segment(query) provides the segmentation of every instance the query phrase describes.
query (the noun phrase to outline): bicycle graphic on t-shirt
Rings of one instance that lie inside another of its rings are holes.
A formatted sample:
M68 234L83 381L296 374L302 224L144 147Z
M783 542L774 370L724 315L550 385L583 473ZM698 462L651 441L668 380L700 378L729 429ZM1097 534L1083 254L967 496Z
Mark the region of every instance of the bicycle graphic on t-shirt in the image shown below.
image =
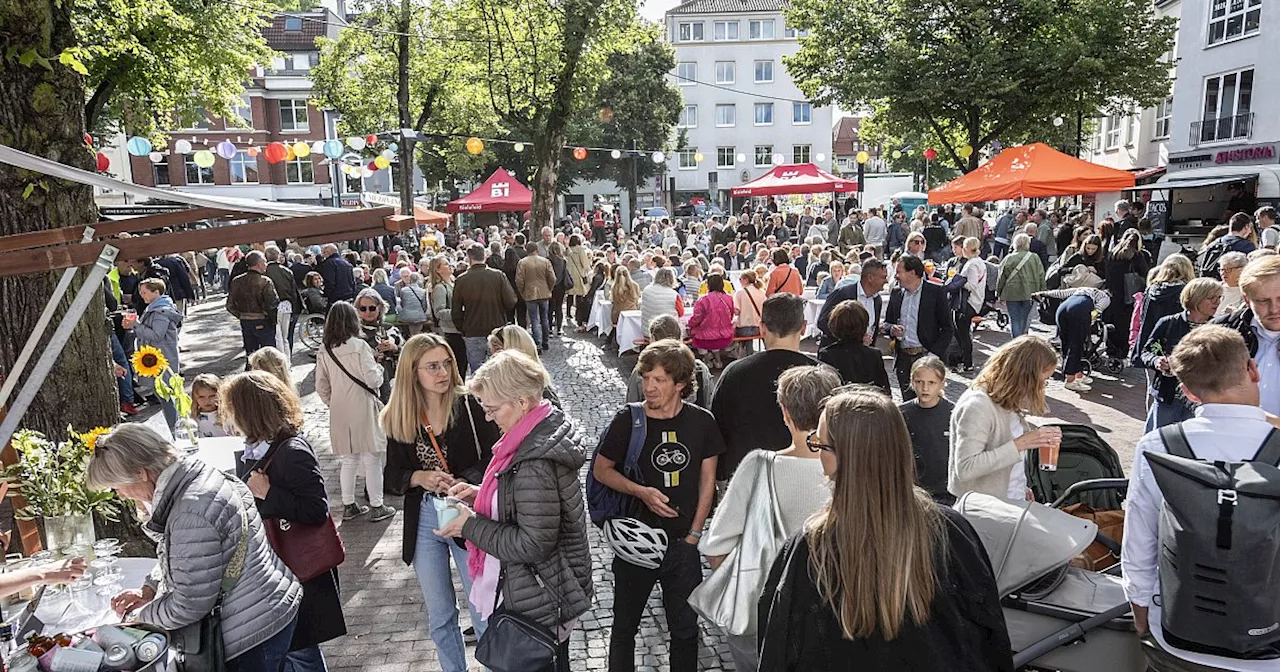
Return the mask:
M676 440L675 432L662 432L661 441L653 450L651 457L651 461L655 470L663 474L664 486L670 488L679 486L681 473L689 463L691 458L688 448Z

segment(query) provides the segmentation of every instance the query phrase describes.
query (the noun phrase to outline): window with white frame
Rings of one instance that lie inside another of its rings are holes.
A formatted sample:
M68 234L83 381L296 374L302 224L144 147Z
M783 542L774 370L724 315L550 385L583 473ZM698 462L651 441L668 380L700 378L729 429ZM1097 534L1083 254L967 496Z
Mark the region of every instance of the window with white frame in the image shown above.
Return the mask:
M793 163L799 164L802 163L809 163L811 160L812 149L811 145L806 144L804 145L793 145Z
M171 186L171 180L168 160L167 157L160 162L152 164L153 168L153 186Z
M1201 124L1200 141L1205 142L1246 137L1251 133L1251 120L1252 87L1254 82L1254 69L1250 69L1207 77L1205 83L1203 113Z
M812 107L811 103L805 102L795 102L793 105L793 125L807 125L812 123Z
M1110 115L1104 119L1104 148L1110 150L1119 147L1120 143L1122 127L1122 117L1119 113Z
M715 41L731 41L739 39L739 22L735 21L718 21L714 23L714 30L713 35Z
M736 125L736 105L732 104L716 104L716 127L732 127Z
M242 128L253 128L252 109L250 101L247 96L241 96L238 101L237 105L233 108L234 115L227 120L229 126L234 126Z
M683 128L696 128L698 123L698 109L697 105L685 105L681 113L678 123L678 127Z
M736 160L735 147L730 146L728 147L717 147L717 168L724 169L733 169L736 165Z
M205 185L214 184L213 167L202 167L196 164L194 158L194 154L186 154L184 158L186 177L186 181L188 185Z
M311 69L310 53L291 53L292 69L305 71Z
M772 165L773 149L772 145L758 145L754 147L754 165L757 167L766 167Z
M288 59L284 55L273 57L272 62L272 71L277 72L281 72L286 70L288 66Z
M732 84L736 83L736 62L732 61L717 61L715 65L716 70L715 75L717 84Z
M757 60L754 64L754 79L755 83L770 83L774 81L774 64L772 60Z
M309 130L307 103L306 99L280 99L279 104L281 123L281 130L288 131L305 131Z
M1154 120L1153 139L1160 139L1169 138L1171 131L1171 125L1173 97L1169 96L1155 107Z
M1262 0L1212 0L1210 6L1209 24L1207 35L1207 44L1212 45L1242 37L1259 33Z
M677 83L681 86L691 86L696 84L697 76L697 62L679 62L677 66Z
M797 30L787 25L784 29L784 36L788 38L793 38L808 37L809 31L805 30Z
M296 157L294 160L286 162L286 179L288 184L310 184L314 183L314 168L310 157Z
M1125 145L1131 147L1136 143L1139 132L1139 127L1140 113L1136 112L1125 116L1123 121L1125 128Z
M749 38L755 40L763 40L774 39L774 19L768 19L766 20L753 20L749 21Z
M354 176L349 174L343 174L342 179L342 185L343 193L361 193L363 190L363 179L357 171Z
M241 150L236 153L229 162L230 170L230 179L232 184L257 184L259 181L257 163L257 158L248 156L246 151Z
M773 125L773 103L758 103L754 103L754 109L755 117L754 122L756 126Z
M677 151L678 161L678 168L681 170L693 170L697 168L696 153L696 148L688 148Z
M705 39L703 22L682 22L678 24L678 40L682 42L701 41Z

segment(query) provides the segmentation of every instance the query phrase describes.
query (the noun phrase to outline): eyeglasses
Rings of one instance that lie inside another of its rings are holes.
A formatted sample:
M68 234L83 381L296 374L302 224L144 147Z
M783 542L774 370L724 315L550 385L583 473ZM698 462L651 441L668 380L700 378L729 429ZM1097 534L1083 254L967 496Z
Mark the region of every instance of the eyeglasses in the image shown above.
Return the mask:
M835 447L831 445L822 443L817 440L817 430L813 430L806 435L805 444L811 452L817 452L824 451L834 453L835 451Z
M453 368L453 359L446 359L438 362L429 362L418 367L418 370L424 370L430 373L435 374L443 372L452 372Z
M364 305L358 307L358 310L363 313L366 312L376 312L379 308L375 305Z
M500 409L506 406L512 402L508 401L496 406L492 406L481 404L482 411L488 416L493 416Z

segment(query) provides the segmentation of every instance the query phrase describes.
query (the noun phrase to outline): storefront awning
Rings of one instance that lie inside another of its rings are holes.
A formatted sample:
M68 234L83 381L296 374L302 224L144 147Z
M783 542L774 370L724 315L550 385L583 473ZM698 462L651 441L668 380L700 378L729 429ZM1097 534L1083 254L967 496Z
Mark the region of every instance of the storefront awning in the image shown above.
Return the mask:
M1257 174L1245 174L1241 175L1220 176L1208 178L1178 180L1174 179L1158 182L1145 186L1153 189L1164 190L1169 190L1208 187L1238 182L1244 182L1258 179Z

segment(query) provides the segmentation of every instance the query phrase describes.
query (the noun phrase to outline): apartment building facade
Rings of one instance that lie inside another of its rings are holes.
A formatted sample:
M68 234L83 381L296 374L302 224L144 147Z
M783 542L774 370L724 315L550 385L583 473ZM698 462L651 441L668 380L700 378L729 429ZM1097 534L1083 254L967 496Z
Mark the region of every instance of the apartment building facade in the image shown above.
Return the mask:
M684 99L677 131L684 133L685 145L667 158L667 189L674 188L674 201L678 203L698 196L714 203L727 205L729 189L757 178L769 171L775 164L814 162L828 167L832 151L832 108L812 105L797 88L781 59L796 52L804 33L787 26L783 13L787 0L689 0L665 13L666 34L676 53L677 66L672 76Z

